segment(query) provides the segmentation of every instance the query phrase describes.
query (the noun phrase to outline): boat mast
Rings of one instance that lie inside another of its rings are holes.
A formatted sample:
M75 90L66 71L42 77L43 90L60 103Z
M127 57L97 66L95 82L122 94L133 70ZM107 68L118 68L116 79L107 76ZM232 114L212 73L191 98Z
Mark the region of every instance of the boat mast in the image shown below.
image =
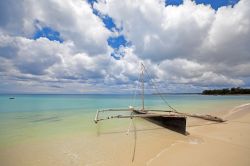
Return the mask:
M142 111L144 111L144 66L142 62L141 65L141 79L142 87L141 85L142 89Z

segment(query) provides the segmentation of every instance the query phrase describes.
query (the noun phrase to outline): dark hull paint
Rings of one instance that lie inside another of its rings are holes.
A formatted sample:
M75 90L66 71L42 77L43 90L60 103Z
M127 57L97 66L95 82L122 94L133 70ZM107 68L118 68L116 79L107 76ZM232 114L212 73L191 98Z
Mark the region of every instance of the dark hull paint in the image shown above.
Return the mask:
M144 118L147 120L153 123L166 128L179 133L186 135L186 117L165 117L161 116L163 117L156 117Z
M184 116L163 116L165 115L157 117L153 117L143 118L153 123L163 127L171 130L185 135L187 134L186 129L186 117ZM137 114L146 114L145 112L135 110L133 111Z

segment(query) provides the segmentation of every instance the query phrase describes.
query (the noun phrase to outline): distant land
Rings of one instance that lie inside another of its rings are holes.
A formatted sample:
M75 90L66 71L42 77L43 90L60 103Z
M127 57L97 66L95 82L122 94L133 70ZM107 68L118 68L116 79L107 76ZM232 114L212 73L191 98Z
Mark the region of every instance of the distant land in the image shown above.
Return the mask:
M182 92L178 93L166 93L162 92L164 93L152 93L152 95L190 95L199 94L199 95L203 93L180 93Z
M250 94L250 89L246 89L238 87L236 88L227 89L229 88L220 89L206 90L205 90L201 93L204 95L235 95L246 94Z

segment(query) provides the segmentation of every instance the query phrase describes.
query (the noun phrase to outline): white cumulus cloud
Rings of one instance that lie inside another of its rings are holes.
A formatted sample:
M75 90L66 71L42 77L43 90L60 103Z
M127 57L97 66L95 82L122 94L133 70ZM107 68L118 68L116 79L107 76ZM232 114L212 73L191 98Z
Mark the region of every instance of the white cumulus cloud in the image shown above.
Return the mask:
M63 1L55 0L34 1L30 0L17 1L11 0L2 0L0 4L0 77L3 81L0 85L0 91L23 91L32 92L36 91L43 92L90 92L130 92L137 82L140 62L144 62L148 72L151 73L151 78L160 83L167 83L167 90L173 92L180 91L198 91L206 87L229 86L249 86L250 74L250 46L250 0L241 0L233 7L222 7L216 11L209 6L196 4L190 0L184 0L184 3L178 6L165 6L165 1L161 0L130 0L124 1L118 0L106 1L100 0L94 3L93 7L103 15L109 15L120 30L113 32L106 28L101 19L93 13L91 6L86 1L76 0ZM116 60L109 55L114 51L108 44L107 39L119 35L123 35L132 45L120 47L119 51L125 55L120 60ZM44 27L48 27L60 33L63 42L51 41L46 38L32 39L35 32L43 29Z

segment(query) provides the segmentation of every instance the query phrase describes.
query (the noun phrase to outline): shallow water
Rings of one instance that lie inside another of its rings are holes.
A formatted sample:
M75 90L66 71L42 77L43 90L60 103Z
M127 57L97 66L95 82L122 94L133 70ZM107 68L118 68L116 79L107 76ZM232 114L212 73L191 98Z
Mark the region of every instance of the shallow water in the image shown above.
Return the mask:
M140 97L133 100L133 95L0 95L0 147L16 144L25 141L48 138L59 135L67 135L81 132L87 134L93 134L96 130L96 125L92 122L97 109L110 108L128 108L129 105L139 108L141 103ZM231 109L235 106L250 102L250 96L214 96L192 95L165 95L165 97L171 106L182 112L200 112L198 113ZM145 95L145 104L147 109L168 109L167 105L161 100L159 96L151 95ZM104 124L103 130L127 127L127 120L112 120ZM8 99L15 96L14 100Z

